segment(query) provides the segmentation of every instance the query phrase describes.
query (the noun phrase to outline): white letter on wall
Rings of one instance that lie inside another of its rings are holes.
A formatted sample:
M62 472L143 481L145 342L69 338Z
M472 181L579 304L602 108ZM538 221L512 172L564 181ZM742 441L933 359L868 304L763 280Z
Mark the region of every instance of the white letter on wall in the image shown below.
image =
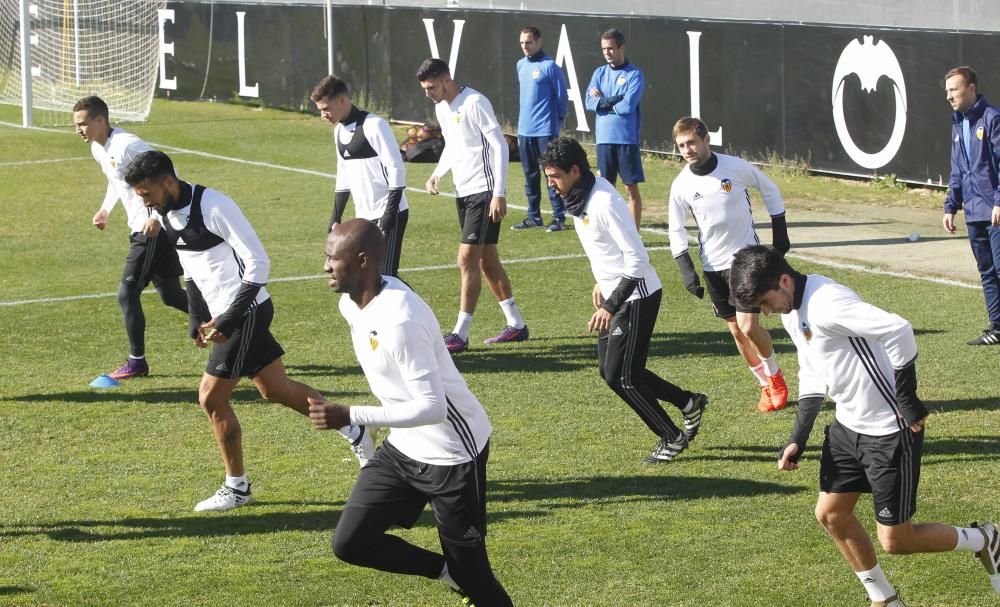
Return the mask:
M465 20L453 20L453 37L450 52L450 57L448 63L450 72L453 78L456 76L457 61L462 33L464 26ZM430 48L432 58L440 58L440 55L435 33L433 27L434 19L422 19L424 24Z
M174 55L174 43L165 43L165 37L164 24L167 22L175 23L175 11L172 9L158 9L159 47L159 85L161 89L173 90L177 90L177 81L176 76L171 79L167 79L166 74L166 63L165 59L166 55Z
M689 39L690 65L691 117L701 118L700 105L700 64L699 41L702 32L687 31ZM711 145L723 147L722 126L720 125L719 129L709 133L711 140Z
M259 81L252 86L246 84L245 38L244 27L245 12L237 12L238 32L238 60L240 89L238 95L245 97L259 97Z
M562 24L555 63L560 67L564 66L568 76L567 89L568 98L574 109L577 120L576 131L590 132L586 116L572 54L565 25Z

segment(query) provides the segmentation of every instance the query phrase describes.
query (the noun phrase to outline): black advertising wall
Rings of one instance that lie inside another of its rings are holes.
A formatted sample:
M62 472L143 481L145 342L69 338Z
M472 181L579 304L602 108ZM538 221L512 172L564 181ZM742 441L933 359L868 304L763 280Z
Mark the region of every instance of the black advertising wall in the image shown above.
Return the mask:
M592 71L601 64L600 33L614 26L625 33L628 58L645 72L642 137L644 149L672 152L671 127L677 118L695 113L706 122L719 149L764 161L774 154L809 165L811 169L849 175L894 174L907 181L939 184L948 180L950 111L944 97L942 75L950 68L967 62L977 68L984 94L990 95L990 84L1000 82L1000 70L992 60L1000 50L1000 34L967 33L750 22L705 21L658 17L594 17L537 13L433 10L368 6L334 6L335 73L349 82L358 101L397 120L433 121L433 106L424 98L414 75L419 62L435 53L452 64L455 79L485 93L510 133L517 121L518 89L513 66L521 56L517 37L524 24L541 28L546 52L560 61L572 91L566 131L592 142L593 115L581 110ZM175 19L163 23L164 41L175 49L163 55L167 79L176 78L176 90L159 89L159 95L249 102L292 109L309 109L308 88L328 70L323 7L312 6L169 3ZM244 75L241 82L238 13L243 13Z

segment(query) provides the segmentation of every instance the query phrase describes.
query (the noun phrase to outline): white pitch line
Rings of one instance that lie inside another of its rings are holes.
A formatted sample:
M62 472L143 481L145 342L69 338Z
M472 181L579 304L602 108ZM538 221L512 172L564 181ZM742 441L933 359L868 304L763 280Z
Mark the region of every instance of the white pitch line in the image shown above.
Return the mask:
M814 263L821 266L900 278L916 280L949 286L972 289L979 289L980 285L930 276L919 275L907 272L897 272L859 264L848 264L827 259L790 252L789 257ZM337 178L335 174L266 162L249 160L150 142L153 146L168 150L236 163L333 179ZM105 294L92 294L62 298L46 298L8 302L0 302L0 307L33 303L51 303L109 296ZM527 263L552 259L562 259L580 257L580 255L545 257L520 260L507 260L503 263ZM444 265L406 270L410 272L426 271L432 269L451 268L455 265ZM667 231L654 228L642 228L641 231L660 235L667 235ZM283 279L275 279L271 282L298 281L306 277L288 277ZM31 127L37 130L60 133L67 133L63 130L39 127ZM18 124L0 121L0 126L23 128ZM405 190L420 193L428 193L425 189L410 187ZM526 210L526 206L508 205L509 209ZM440 192L445 196L455 196L449 192ZM665 247L656 247L649 250L657 250Z
M21 166L50 163L55 163L71 161L91 160L93 157L79 156L81 157L34 160L29 160L5 162L0 162L0 166L8 166L12 167Z

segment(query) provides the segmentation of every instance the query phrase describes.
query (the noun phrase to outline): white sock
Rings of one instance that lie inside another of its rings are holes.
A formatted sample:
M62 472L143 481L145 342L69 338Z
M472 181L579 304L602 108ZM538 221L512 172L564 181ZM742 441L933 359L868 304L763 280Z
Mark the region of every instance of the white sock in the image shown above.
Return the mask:
M872 601L885 600L895 595L895 591L885 576L878 563L871 570L865 571L855 572Z
M225 485L230 488L242 491L246 491L249 486L247 476L245 473L240 476L231 476L227 474L225 480Z
M462 590L450 575L448 571L447 563L446 562L439 577L438 578L440 581L454 590L458 591Z
M749 367L752 372L758 380L761 386L768 386L768 380L764 370L764 365L762 361L761 363L754 367Z
M457 321L453 331L453 333L458 335L462 340L467 340L473 317L471 313L460 311L458 315Z
M958 538L955 550L960 551L978 552L985 548L985 538L982 532L977 528L966 528L954 527L957 532Z
M764 367L764 372L768 377L773 376L778 374L780 370L776 362L775 355L772 351L772 355L765 357L761 357L761 361Z
M352 443L356 442L361 435L363 428L362 426L351 425L347 425L338 430L344 437Z
M507 324L517 329L522 329L525 325L525 323L516 302L514 297L498 302L506 318Z

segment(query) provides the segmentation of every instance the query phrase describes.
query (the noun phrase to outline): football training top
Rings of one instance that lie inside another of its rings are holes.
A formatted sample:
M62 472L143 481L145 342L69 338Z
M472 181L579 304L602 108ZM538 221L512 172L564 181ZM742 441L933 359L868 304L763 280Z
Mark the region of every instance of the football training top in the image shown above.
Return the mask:
M152 210L145 207L142 200L124 180L124 173L131 161L142 152L151 151L151 147L135 135L114 127L103 145L91 142L91 152L109 181L101 209L110 213L120 198L126 213L128 226L131 232L138 232L142 230L146 220L153 215Z
M453 465L468 462L480 453L490 436L492 429L484 408L468 388L441 339L441 330L437 320L427 304L401 281L393 277L383 276L382 291L362 309L347 295L341 296L339 308L350 327L354 350L371 388L382 406L351 406L351 423L357 425L386 426L391 428L387 440L400 451L414 460L435 465Z
M711 169L705 174L687 164L674 180L670 190L668 207L669 237L672 256L676 258L688 250L686 225L689 215L693 215L699 230L700 255L704 271L718 271L730 268L734 254L742 248L760 243L753 225L749 188L759 189L770 216L784 215L785 210L779 189L771 180L758 169L742 159L722 154L712 154L717 163L712 170L710 164L702 168Z
M492 192L494 196L505 196L506 178L509 159L509 150L489 100L480 93L469 87L463 87L450 103L443 100L435 105L436 117L441 127L445 142L445 148L433 175L440 177L452 170L457 197L463 197L484 192Z
M543 52L539 52L529 57L523 57L516 63L516 70L519 82L519 102L518 135L527 137L558 136L562 119L566 116L568 108L567 89L561 68L555 64L554 60Z
M895 369L904 367L917 356L917 348L911 324L904 319L863 301L852 290L821 275L802 275L796 280L794 310L781 316L784 327L797 347L799 366L800 398L828 394L836 404L836 418L841 424L858 433L879 436L895 433L907 427L899 415L896 398Z
M170 228L177 231L192 227L199 235L199 240L207 245L184 242L182 236L175 244L186 278L194 281L206 302L213 318L217 318L229 309L242 285L246 284L260 287L254 300L257 305L270 298L265 287L269 272L269 258L254 230L235 202L221 193L210 189L205 189L200 202L200 226L189 225L192 217L192 186L182 181L179 208L169 209L161 221L169 223Z
M585 105L588 111L596 111L595 130L596 144L631 144L638 145L640 141L641 116L640 103L644 88L644 77L642 71L627 61L620 66L616 67L606 64L596 69L585 93ZM590 90L595 87L599 88L603 96L599 98L590 96Z
M336 192L350 192L355 206L355 216L372 221L378 221L384 214L391 190L403 190L405 186L405 169L396 141L388 124L384 119L373 114L364 115L362 122L362 137L356 137L357 123L363 112L353 110L344 123L335 126L333 135L337 150L336 173ZM399 203L398 211L409 209L404 193Z
M614 187L604 177L596 176L594 185L581 215L574 222L574 228L589 259L594 277L604 298L609 299L624 277L637 279L638 283L626 301L643 298L662 288L662 284L649 260L648 252L643 245L627 204Z

